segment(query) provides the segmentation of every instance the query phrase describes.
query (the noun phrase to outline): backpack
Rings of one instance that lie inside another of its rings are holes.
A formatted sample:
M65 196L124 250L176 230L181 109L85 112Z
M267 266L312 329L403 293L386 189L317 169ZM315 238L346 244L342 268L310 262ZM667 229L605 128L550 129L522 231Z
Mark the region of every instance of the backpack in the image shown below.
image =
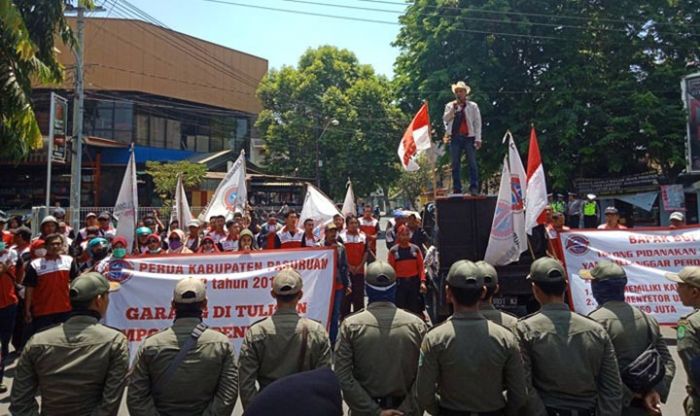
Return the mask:
M644 316L647 324L647 328L650 344L637 358L620 371L620 375L623 382L632 392L643 394L649 391L663 379L665 372L663 358L655 346L654 338L651 329L651 324L645 314Z

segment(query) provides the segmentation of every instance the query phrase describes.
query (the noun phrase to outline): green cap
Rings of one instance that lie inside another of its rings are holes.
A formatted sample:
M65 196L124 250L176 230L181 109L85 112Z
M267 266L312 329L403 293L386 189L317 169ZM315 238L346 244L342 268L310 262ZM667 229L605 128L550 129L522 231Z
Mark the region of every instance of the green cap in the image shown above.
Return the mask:
M590 280L603 281L613 279L625 279L626 275L625 270L616 263L606 260L602 260L593 269L587 270L579 270L579 276L585 280Z
M291 268L286 268L282 270L274 277L272 287L273 292L278 295L291 295L299 293L302 290L303 282L300 274Z
M688 266L683 268L680 272L676 273L666 273L665 276L667 279L678 283L683 283L688 284L697 288L700 288L700 266Z
M377 260L367 266L365 276L365 280L368 285L378 287L386 287L390 286L396 282L396 277L394 269L388 262Z
M120 287L119 283L109 281L101 274L97 272L88 272L80 275L70 284L69 295L71 301L82 302L90 301L96 297L105 293L117 291Z
M566 281L566 273L561 263L556 259L549 257L543 257L536 260L531 264L530 273L526 279L536 282L544 283Z
M479 288L484 287L484 278L479 268L474 262L463 260L454 263L449 271L445 282L452 287L466 289Z
M487 262L482 260L475 263L479 269L480 273L484 279L485 286L489 288L495 288L498 284L498 275L496 269L492 265Z

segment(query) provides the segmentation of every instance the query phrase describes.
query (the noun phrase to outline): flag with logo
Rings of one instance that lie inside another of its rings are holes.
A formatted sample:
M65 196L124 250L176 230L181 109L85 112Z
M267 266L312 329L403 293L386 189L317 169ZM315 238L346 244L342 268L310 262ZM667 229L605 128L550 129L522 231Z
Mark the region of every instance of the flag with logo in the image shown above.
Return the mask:
M226 217L231 216L233 212L244 212L247 204L246 171L246 167L245 152L242 150L239 156L217 188L213 196L206 207L198 217L200 221L205 221L214 216L222 215Z
M525 226L528 234L532 235L532 229L538 225L544 223L544 212L547 205L547 194L545 174L540 154L536 133L533 126L531 130L528 155L527 174L527 183L525 205Z
M526 193L525 186L527 179L526 173L512 135L509 130L506 134L508 138L508 161L510 177L510 183L512 203L513 229L517 236L517 240L519 243L519 253L527 251L527 234L525 224L525 207Z
M132 144L131 151L124 176L113 212L113 216L117 219L116 235L123 236L127 241L127 250L130 250L133 245L137 221L136 217L138 206L138 199L136 169L135 152Z
M307 183L307 190L302 209L299 217L302 224L307 219L312 219L314 222L314 233L320 236L324 226L332 221L334 216L340 213L332 200L314 186Z
M403 168L407 171L415 171L419 169L419 165L416 161L417 156L423 151L431 148L432 144L430 133L430 123L427 103L424 103L414 117L410 124L407 128L400 143L398 150L398 154Z
M348 179L348 187L342 208L341 212L345 218L349 215L356 215L356 210L355 199L351 181Z
M189 224L193 220L190 208L187 198L181 173L178 178L175 195L175 200L172 208L170 221L177 220L179 224L179 229L186 230Z
M527 243L523 242L515 229L513 193L511 187L512 185L508 157L504 157L503 165L497 201L490 234L484 260L493 265L506 265L519 260L521 252L521 247Z

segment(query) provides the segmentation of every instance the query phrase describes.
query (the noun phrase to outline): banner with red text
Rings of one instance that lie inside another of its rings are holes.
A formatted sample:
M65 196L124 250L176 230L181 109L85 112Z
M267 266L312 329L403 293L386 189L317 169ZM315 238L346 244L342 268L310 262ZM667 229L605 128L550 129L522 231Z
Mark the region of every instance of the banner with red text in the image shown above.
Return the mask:
M624 268L628 279L625 301L651 314L662 324L675 324L679 318L690 312L691 308L683 306L676 292L676 284L663 277L666 272L676 272L686 266L700 266L700 228L695 227L686 229L612 230L586 231L575 230L562 232L561 237L570 284L572 301L575 311L582 314L587 314L596 308L597 304L591 293L590 283L580 277L580 270L592 269L598 261L606 259L615 262Z
M113 261L109 268L109 279L121 283L121 289L111 294L105 324L122 330L128 337L132 357L141 341L150 335L172 325L174 314L170 307L175 285L180 279L190 277L199 278L206 282L208 306L204 320L207 325L227 335L238 352L247 328L253 323L274 314L276 302L271 295L272 280L278 271L286 267L292 267L301 274L303 281L303 295L297 310L304 316L328 325L331 308L332 289L334 284L335 252L333 248L273 250L233 254L229 253L127 258Z

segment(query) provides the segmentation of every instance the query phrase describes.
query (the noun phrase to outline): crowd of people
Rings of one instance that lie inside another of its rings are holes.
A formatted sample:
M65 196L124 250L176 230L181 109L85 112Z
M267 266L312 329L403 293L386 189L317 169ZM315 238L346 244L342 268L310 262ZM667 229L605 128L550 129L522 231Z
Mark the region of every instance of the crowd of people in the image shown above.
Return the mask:
M312 220L301 223L295 210L286 211L281 225L273 212L258 224L245 214L210 218L207 225L192 221L183 231L175 221L164 227L157 215L144 217L135 232L136 240L130 248L125 237L116 234L110 213L87 214L85 227L75 231L66 226L60 210L42 219L37 236L20 223L3 230L8 218L0 216L3 232L0 247L0 376L9 357L10 343L19 356L11 396L12 415L58 414L117 414L125 388L127 406L131 415L230 415L239 396L246 415L341 415L343 400L354 415L467 415L575 415L580 416L659 415L675 374L675 366L653 317L625 302L626 274L620 266L603 260L585 275L599 307L586 318L571 311L564 300L569 278L560 262L549 256L534 261L527 278L541 307L537 313L519 319L492 306L499 287L497 270L487 262L456 261L445 278L445 293L454 313L447 321L430 327L421 295L427 291L424 257L431 244L416 213L398 211L386 231L387 259L376 258L380 223L367 206L360 215L336 216L319 235ZM214 253L324 246L338 250L332 318L328 329L296 313L303 291L302 277L292 269L281 270L273 279L271 294L278 306L274 315L250 325L237 358L227 336L207 327L202 317L207 308L206 287L200 279L186 278L177 283L171 303L176 317L172 326L145 339L130 367L127 340L122 333L99 324L109 305L109 293L120 288L108 279L108 262L128 255L149 257L170 254ZM689 376L686 414L699 414L700 315L693 313L679 322L678 350ZM689 267L667 277L678 284L678 295L685 305L700 308L700 267ZM553 211L548 226L563 228L560 213ZM652 359L654 365L639 366L639 358ZM34 397L40 393L42 410Z

